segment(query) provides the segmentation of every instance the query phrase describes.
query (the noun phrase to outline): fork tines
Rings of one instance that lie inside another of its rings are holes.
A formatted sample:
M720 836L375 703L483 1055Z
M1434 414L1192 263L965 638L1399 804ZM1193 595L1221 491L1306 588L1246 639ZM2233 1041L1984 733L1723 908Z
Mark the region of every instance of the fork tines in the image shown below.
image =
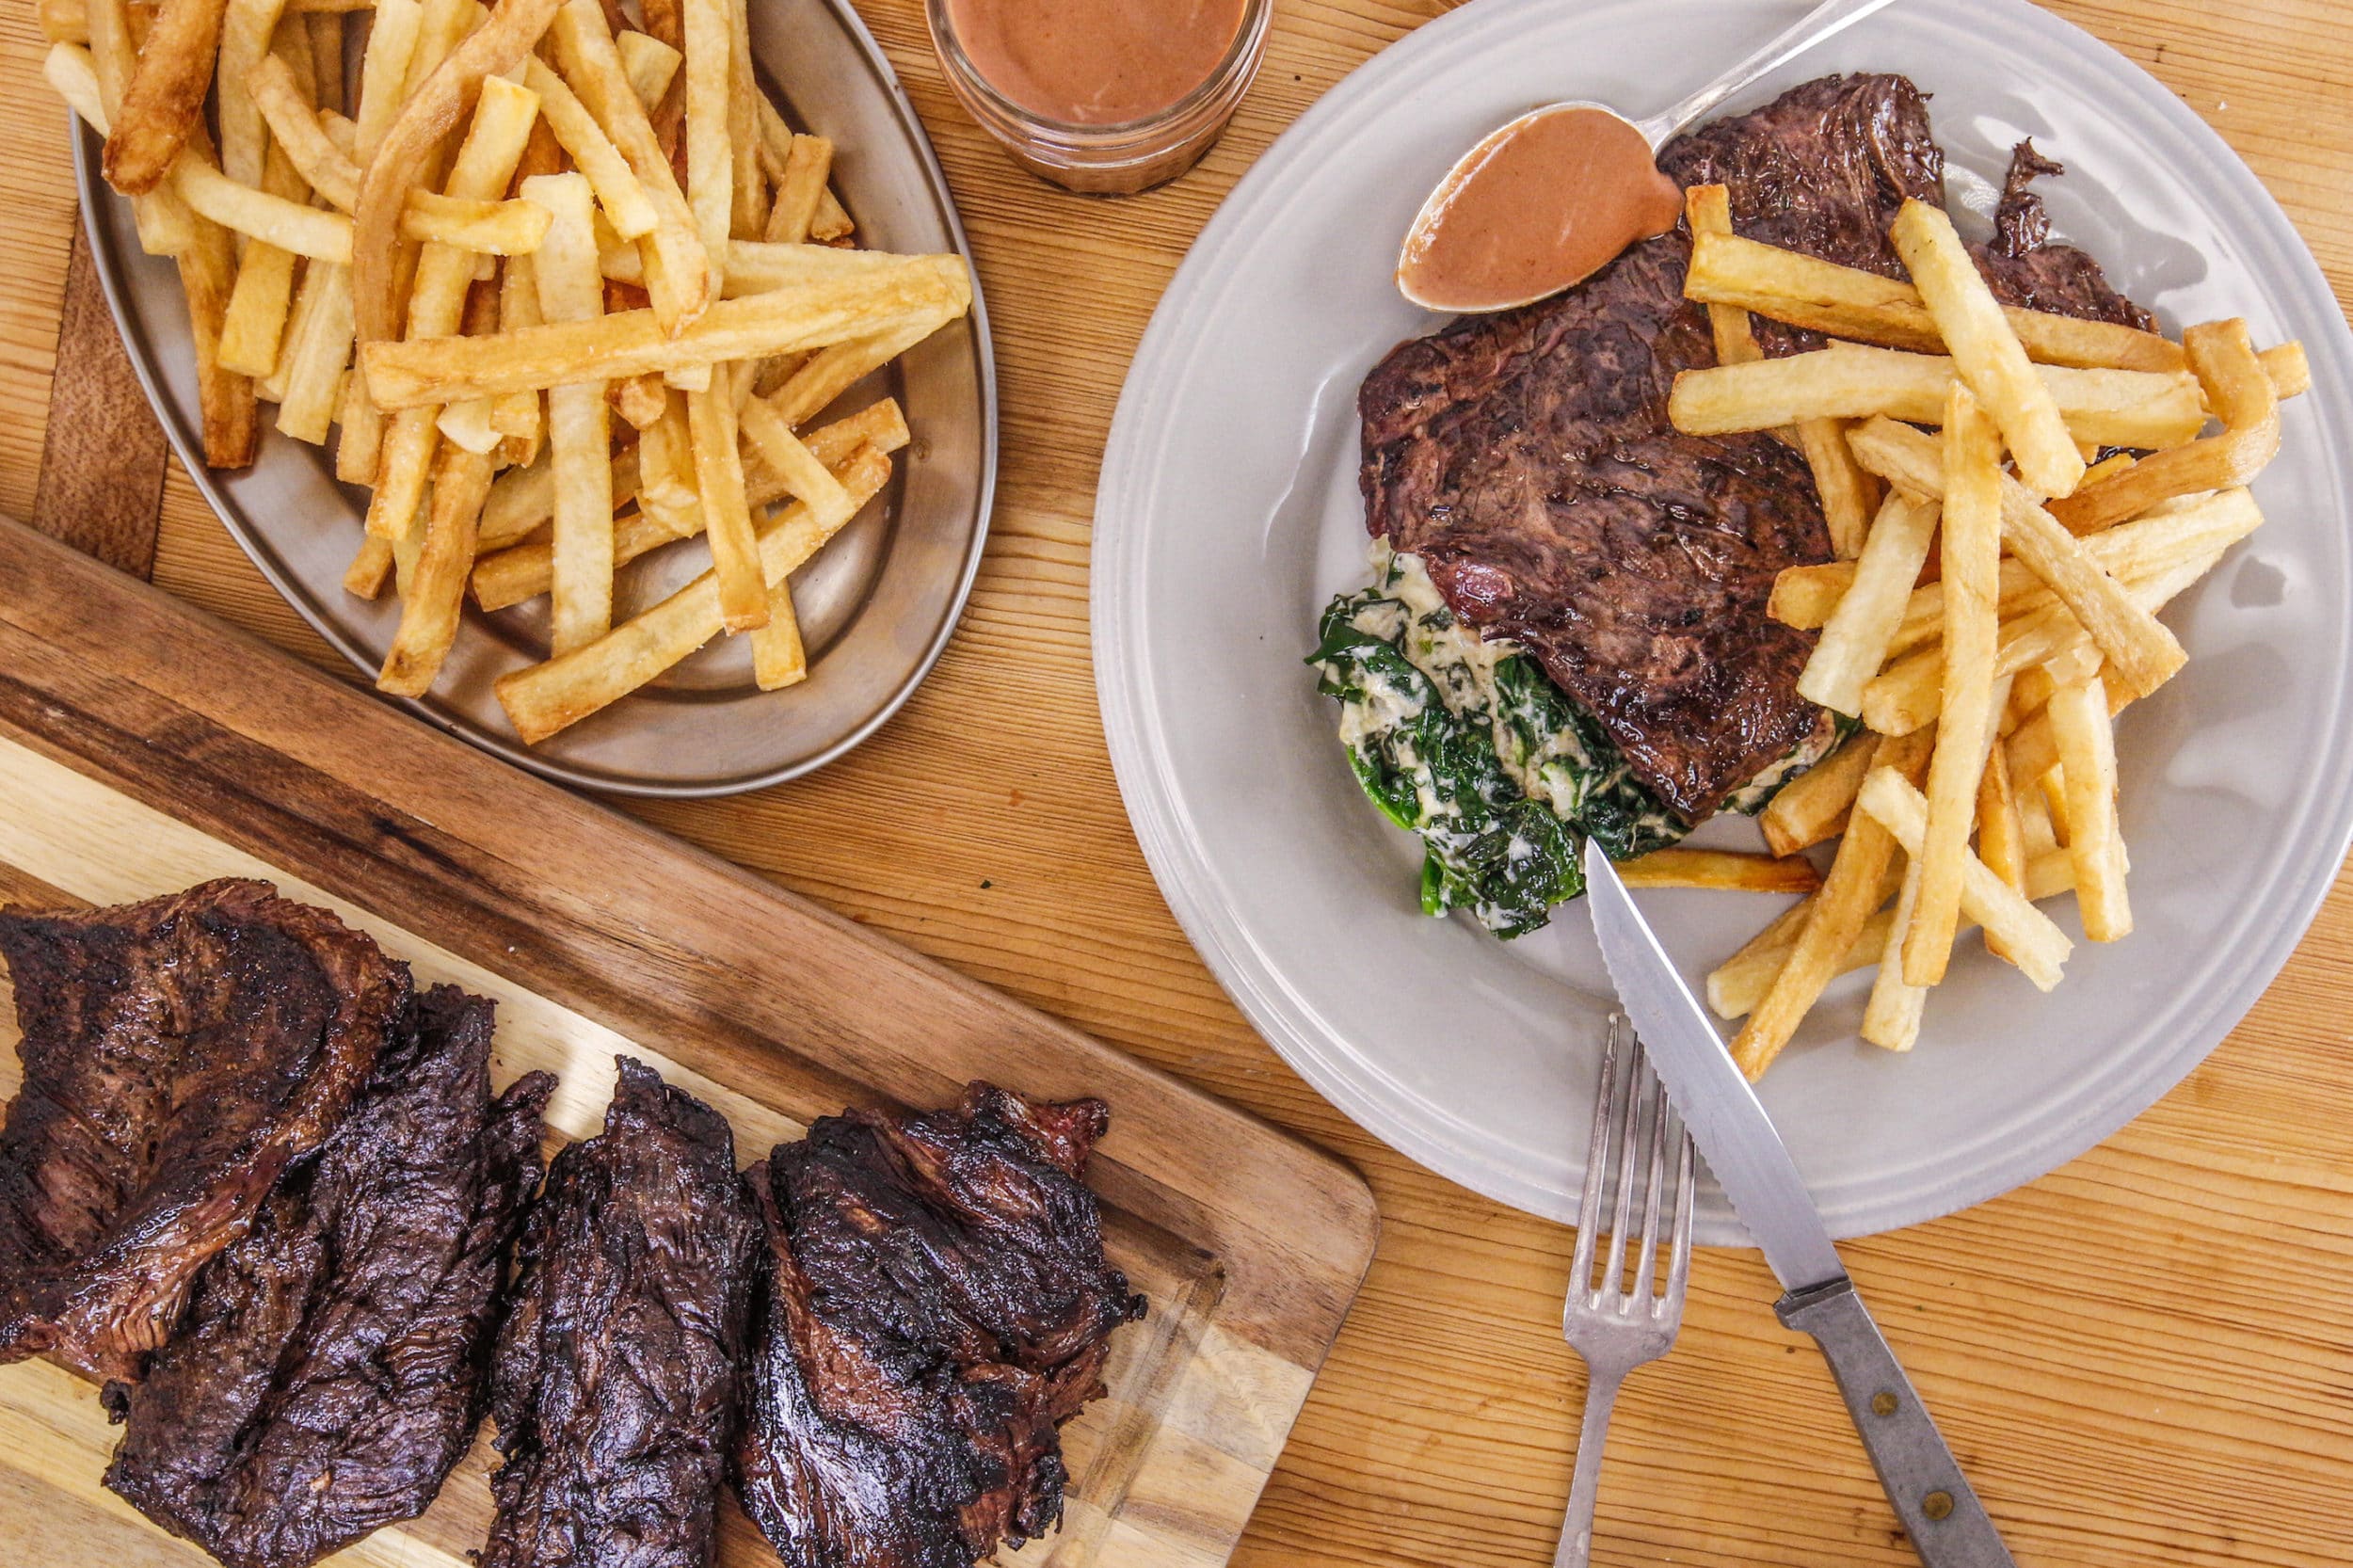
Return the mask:
M1570 1300L1570 1309L1633 1311L1638 1305L1654 1314L1679 1313L1688 1280L1692 1228L1693 1149L1638 1040L1622 1016L1612 1016L1606 1041L1577 1222ZM1671 1138L1675 1153L1669 1260L1664 1280L1657 1278L1657 1241ZM1637 1224L1641 1233L1631 1275L1625 1273L1626 1235ZM1614 1181L1614 1201L1605 1233L1602 1222L1602 1199ZM1597 1277L1594 1268L1597 1256L1605 1256ZM1598 1244L1607 1234L1606 1256Z

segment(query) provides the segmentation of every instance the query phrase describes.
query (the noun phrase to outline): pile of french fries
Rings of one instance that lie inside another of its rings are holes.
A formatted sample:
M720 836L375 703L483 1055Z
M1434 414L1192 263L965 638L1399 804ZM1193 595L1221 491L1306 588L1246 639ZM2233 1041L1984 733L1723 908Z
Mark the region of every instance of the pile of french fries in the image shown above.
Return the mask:
M970 277L960 258L860 251L831 184L832 145L792 130L754 78L744 0L41 0L49 80L105 141L105 177L131 202L143 249L176 260L193 327L207 464L231 469L254 460L264 403L282 434L333 449L337 477L373 491L346 588L371 599L394 586L403 613L377 685L410 697L429 692L456 638L468 588L486 612L550 596L551 658L501 679L497 694L520 735L535 744L643 686L722 632L749 635L758 686L775 690L807 679L790 577L885 486L909 431L891 399L811 430L808 425L856 382L969 309ZM614 623L615 572L640 556L698 537L710 568L633 619Z
M2127 853L2118 820L2114 716L2175 675L2186 655L2155 615L2264 520L2246 487L2280 449L2280 401L2306 391L2310 375L2297 343L2257 353L2240 319L2190 327L2178 344L2153 333L1998 304L1942 208L1910 201L1890 232L1912 281L1897 281L1736 236L1723 186L1688 193L1694 248L1685 294L1708 308L1720 363L1677 377L1670 418L1688 434L1777 431L1802 452L1816 475L1836 562L1784 570L1770 600L1777 620L1820 633L1798 691L1863 726L1839 750L1780 792L1760 818L1771 853L1782 857L1839 839L1822 883L1707 977L1710 1006L1741 1025L1731 1050L1750 1079L1764 1074L1835 976L1876 965L1862 1037L1895 1051L1916 1043L1929 990L1945 979L1959 933L1981 926L1985 947L2046 992L2058 983L2072 942L2038 904L2072 892L2089 940L2113 942L2132 931ZM1833 337L1822 350L1768 360L1756 346L1751 312Z

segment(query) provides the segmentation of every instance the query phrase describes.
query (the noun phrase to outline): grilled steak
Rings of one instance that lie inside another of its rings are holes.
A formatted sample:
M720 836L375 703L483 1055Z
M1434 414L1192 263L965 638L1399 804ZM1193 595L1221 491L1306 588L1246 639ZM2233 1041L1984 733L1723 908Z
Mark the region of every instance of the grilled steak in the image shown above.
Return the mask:
M248 1230L200 1274L186 1319L135 1388L110 1384L107 1397L129 1428L105 1480L150 1517L234 1568L303 1568L383 1525L423 1513L471 1443L482 1411L481 1387L508 1249L540 1172L540 1114L555 1081L544 1072L524 1077L494 1103L488 1092L493 1004L445 985L421 996L355 1107L315 1160L284 1177Z
M1688 822L1708 816L1729 793L1813 733L1818 713L1793 690L1814 639L1767 616L1771 584L1781 568L1828 558L1828 539L1808 469L1797 454L1767 433L1695 439L1673 430L1665 409L1675 373L1715 362L1705 312L1680 296L1690 244L1682 230L1636 246L1577 289L1519 311L1465 319L1396 348L1368 376L1359 396L1369 529L1420 557L1453 614L1485 636L1514 639L1605 728L1644 785ZM1920 92L1899 75L1817 79L1751 114L1713 121L1661 149L1659 167L1683 184L1726 184L1738 232L1890 277L1904 275L1885 233L1905 198L1939 200L1944 166ZM2086 315L2129 311L2082 253L2041 245L2025 184L2032 165L2014 175L2006 241L1979 257L2004 297ZM1770 354L1819 345L1815 336L1759 320L1758 337Z
M730 1128L715 1112L625 1056L601 1134L559 1152L520 1241L516 1296L497 1342L491 1376L491 1408L504 1462L491 1480L498 1511L480 1568L703 1568L712 1560L715 1505L732 1429L757 1223L735 1168Z
M266 883L231 880L120 908L72 914L0 913L0 947L13 977L23 1034L24 1086L0 1131L0 1362L43 1353L92 1377L133 1380L178 1320L199 1271L246 1228L282 1174L329 1135L367 1077L409 994L407 970L327 912L280 899Z
M767 1227L735 1480L744 1504L790 1568L966 1568L1002 1544L1017 1547L1059 1521L1065 1477L1056 1428L1098 1393L1110 1333L1145 1309L1103 1257L1097 1204L1080 1177L1109 1116L1099 1101L1044 1104L975 1082L957 1110L899 1117L860 1111L824 1119L746 1175Z

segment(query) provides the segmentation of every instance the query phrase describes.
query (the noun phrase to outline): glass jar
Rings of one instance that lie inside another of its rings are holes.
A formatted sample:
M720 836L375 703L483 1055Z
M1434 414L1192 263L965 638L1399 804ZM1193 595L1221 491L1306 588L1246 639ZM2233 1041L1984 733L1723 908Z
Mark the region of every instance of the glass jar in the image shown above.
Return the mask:
M1162 110L1120 123L1092 124L1049 119L1016 102L982 76L957 35L948 0L925 0L931 34L950 87L973 119L1000 141L1015 160L1043 178L1080 193L1115 195L1135 194L1172 180L1189 169L1217 141L1253 81L1262 56L1273 8L1272 0L1245 0L1241 25L1226 52L1209 77Z

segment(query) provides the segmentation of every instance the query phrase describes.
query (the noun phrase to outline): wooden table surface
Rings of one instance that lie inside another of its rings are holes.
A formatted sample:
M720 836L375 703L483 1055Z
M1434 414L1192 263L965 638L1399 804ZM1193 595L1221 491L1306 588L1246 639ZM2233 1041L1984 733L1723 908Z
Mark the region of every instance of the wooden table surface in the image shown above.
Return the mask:
M1144 199L1103 203L1061 194L1018 174L952 104L924 37L920 0L858 0L929 125L972 233L998 334L1005 459L988 555L962 629L930 682L878 738L814 778L732 800L630 808L1343 1153L1370 1177L1386 1223L1378 1258L1235 1560L1247 1564L1549 1562L1566 1489L1582 1372L1557 1331L1572 1233L1479 1198L1386 1150L1321 1100L1257 1038L1194 955L1157 892L1123 813L1106 754L1088 658L1087 565L1096 470L1124 369L1161 287L1223 194L1279 129L1365 58L1445 8L1434 0L1280 0L1266 68L1230 134L1198 172ZM2229 1041L2159 1106L2100 1149L2030 1187L1960 1216L1846 1249L1853 1270L2023 1563L2341 1564L2353 1555L2353 892L2344 880L2285 974ZM1912 1561L1817 1356L1766 1310L1775 1287L1754 1254L1703 1254L1676 1353L1634 1378L1621 1405L1600 1502L1598 1560L1614 1563L1900 1563ZM2217 127L2288 208L2340 295L2353 301L2353 39L2341 0L2066 0L2053 8L2143 64ZM0 184L9 222L0 282L0 511L33 512L74 211L62 110L43 87L30 4L0 9ZM159 584L324 664L340 664L248 565L175 468L152 571Z

